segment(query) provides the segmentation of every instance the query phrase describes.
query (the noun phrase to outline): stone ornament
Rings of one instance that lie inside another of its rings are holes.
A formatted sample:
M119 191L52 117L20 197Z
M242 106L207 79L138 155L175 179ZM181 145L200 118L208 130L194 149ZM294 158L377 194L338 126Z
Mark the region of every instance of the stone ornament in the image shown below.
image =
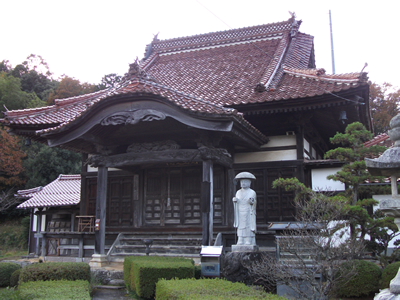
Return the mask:
M370 173L375 176L390 176L391 178L392 195L387 197L387 199L380 200L379 207L382 212L386 215L394 218L394 222L400 230L400 198L398 193L397 180L398 176L400 176L400 113L391 120L390 124L391 128L388 132L390 139L395 142L393 147L386 150L379 158L373 159L365 158L366 165ZM390 288L382 290L379 294L375 296L374 300L400 300L400 269L397 274L390 283Z
M127 124L133 125L139 123L140 121L145 122L164 120L166 118L165 114L159 111L152 109L138 109L138 110L119 112L112 114L101 121L101 125L105 126L112 125L129 125Z
M237 231L238 240L236 245L232 245L232 252L246 252L257 251L258 249L255 238L256 232L256 208L257 200L255 191L250 188L252 180L256 179L254 175L248 172L241 172L234 178L240 181L241 189L237 191L236 195L233 199L234 209L234 223L233 225Z

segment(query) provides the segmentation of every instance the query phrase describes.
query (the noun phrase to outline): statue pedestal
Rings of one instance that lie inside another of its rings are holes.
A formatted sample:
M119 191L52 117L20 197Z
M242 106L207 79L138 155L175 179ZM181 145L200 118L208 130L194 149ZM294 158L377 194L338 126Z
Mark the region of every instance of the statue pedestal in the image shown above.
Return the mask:
M400 295L391 293L390 289L383 289L379 294L374 297L374 300L389 300L387 299L394 300L400 300Z
M232 252L257 252L259 251L259 247L256 245L233 245L231 246Z
M95 268L99 268L104 267L109 265L108 258L107 260L107 255L101 254L94 254L93 253L92 258L89 263L90 267Z

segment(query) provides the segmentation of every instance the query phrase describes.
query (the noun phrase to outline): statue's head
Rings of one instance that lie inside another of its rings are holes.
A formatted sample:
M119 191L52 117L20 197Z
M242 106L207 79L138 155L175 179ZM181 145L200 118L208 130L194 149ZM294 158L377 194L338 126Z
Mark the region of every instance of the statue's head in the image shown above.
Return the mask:
M249 188L251 184L251 181L256 179L256 178L252 173L246 172L242 172L238 174L237 174L235 178L235 180L240 180L240 186L243 188Z
M242 179L241 178L240 183L241 188L249 188L251 184L251 180L249 179Z

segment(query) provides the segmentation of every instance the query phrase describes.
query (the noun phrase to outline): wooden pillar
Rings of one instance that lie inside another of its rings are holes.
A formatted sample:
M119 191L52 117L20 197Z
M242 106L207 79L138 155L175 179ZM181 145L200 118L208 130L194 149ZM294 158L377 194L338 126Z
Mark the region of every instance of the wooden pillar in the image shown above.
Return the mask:
M213 236L213 162L210 160L204 160L203 163L203 178L201 190L202 224L202 245L211 245L212 240Z
M85 174L88 172L88 166L85 164L88 158L88 154L82 154L81 175L80 203L79 207L80 211L79 210L79 215L87 215L87 208L88 204L87 193L87 179Z
M41 226L42 216L41 212L42 208L38 208L38 211L36 215L37 219L36 225L36 235L35 233L36 240L36 244L35 253L38 257L40 254L41 250L40 246Z
M79 245L78 256L79 258L83 258L84 257L83 240L83 235L82 233L79 237Z
M298 180L302 183L306 183L305 182L304 165L302 161L304 160L304 128L303 124L298 126L298 131L296 134L297 154L297 160L301 161L298 165L297 172L297 176Z
M70 231L73 232L74 232L75 229L74 224L76 215L75 213L71 213L71 218Z
M96 220L100 220L100 225L99 230L95 230L95 254L99 254L104 255L105 253L105 234L106 212L107 186L108 168L103 166L99 166L98 169L97 186L96 209Z
M227 224L228 226L233 228L234 218L234 211L233 202L232 200L235 195L236 191L235 189L236 187L234 184L235 177L235 173L234 169L230 168L227 172L228 176L227 181L227 188L228 186L227 193L227 200L225 213L226 215Z
M42 236L41 254L41 256L45 257L47 255L46 250L46 245L47 241L45 233L43 233Z

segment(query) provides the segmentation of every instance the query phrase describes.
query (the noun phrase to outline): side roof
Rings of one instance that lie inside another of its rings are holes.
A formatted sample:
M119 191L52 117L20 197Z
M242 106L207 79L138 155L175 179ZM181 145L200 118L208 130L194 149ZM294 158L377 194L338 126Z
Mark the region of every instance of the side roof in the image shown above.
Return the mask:
M25 190L21 190L17 191L16 197L25 198L30 198L16 207L20 209L25 208L50 207L61 206L77 205L80 201L81 179L81 175L66 175L60 174L58 178L44 187L38 187L33 189Z

